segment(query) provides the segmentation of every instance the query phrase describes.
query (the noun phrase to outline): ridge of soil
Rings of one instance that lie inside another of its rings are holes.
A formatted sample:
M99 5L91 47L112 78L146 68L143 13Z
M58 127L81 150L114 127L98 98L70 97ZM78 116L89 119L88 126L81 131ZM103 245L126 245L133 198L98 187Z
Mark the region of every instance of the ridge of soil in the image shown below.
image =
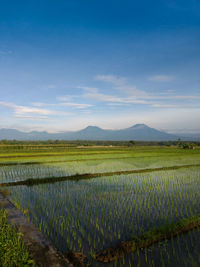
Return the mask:
M159 228L152 229L151 231L145 233L141 236L137 238L127 241L123 241L116 247L114 247L108 248L101 252L95 255L95 259L100 262L106 263L111 262L123 257L127 254L135 251L139 249L143 249L148 247L154 244L167 239L168 240L180 234L188 232L194 229L195 228L200 227L200 216L195 216L197 217L192 217L188 219L184 219L176 223L168 225L163 226ZM165 233L163 232L166 231Z
M59 252L56 249L44 235L30 222L27 219L4 195L0 192L0 206L7 211L7 222L16 229L17 232L22 233L22 239L33 258L38 267L74 267L74 265L65 257Z
M140 169L124 171L105 172L99 173L90 173L80 174L65 176L55 177L35 178L30 178L25 180L19 181L14 182L0 183L0 187L17 186L23 185L30 186L36 185L49 183L50 184L58 182L60 182L68 180L74 180L89 179L107 176L122 175L135 174L140 173L153 172L160 171L175 170L183 168L198 167L200 167L200 164L191 164L189 165L180 165L165 167L152 168Z

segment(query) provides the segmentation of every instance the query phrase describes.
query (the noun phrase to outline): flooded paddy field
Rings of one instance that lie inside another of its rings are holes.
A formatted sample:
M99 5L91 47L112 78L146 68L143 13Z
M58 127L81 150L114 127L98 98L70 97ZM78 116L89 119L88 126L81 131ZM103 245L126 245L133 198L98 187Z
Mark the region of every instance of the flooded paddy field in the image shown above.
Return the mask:
M117 247L121 242L139 238L145 233L153 229L179 222L184 219L200 216L200 151L185 151L173 148L160 149L149 149L145 148L140 150L128 149L109 149L105 151L97 148L92 151L92 156L90 147L89 151L73 152L64 155L61 150L60 163L58 156L52 157L37 157L37 164L23 164L27 159L22 162L20 158L16 158L11 162L19 164L9 165L10 161L6 162L7 158L1 159L4 165L0 166L0 183L19 181L23 181L27 179L38 179L52 177L60 177L81 174L99 173L146 169L152 169L152 171L137 173L116 175L76 180L59 181L52 183L39 184L31 186L26 185L2 187L10 192L9 198L27 217L36 227L42 231L63 254L74 252L83 253L87 258L86 262L92 266L200 266L200 255L199 228L159 242L145 248L136 250L126 254L122 257L107 263L97 261L96 255L105 249ZM156 167L185 166L184 168L158 171L153 171Z

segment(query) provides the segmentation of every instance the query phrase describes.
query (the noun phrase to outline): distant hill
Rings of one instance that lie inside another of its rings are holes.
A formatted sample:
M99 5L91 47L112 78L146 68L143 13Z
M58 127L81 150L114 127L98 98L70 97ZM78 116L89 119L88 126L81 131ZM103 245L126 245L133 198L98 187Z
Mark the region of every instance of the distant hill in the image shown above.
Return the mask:
M200 141L200 134L181 134L181 139L184 140L199 141Z
M177 140L180 136L172 134L167 133L150 127L144 124L137 124L129 128L118 130L108 130L102 129L96 126L89 126L79 131L71 132L54 133L31 131L33 132L24 132L13 129L0 129L0 139L15 140L13 139L20 140L46 140L50 139L54 140L58 139L63 140L105 140L118 141L116 140L123 141L133 140L140 141L169 141ZM189 140L189 137L186 138ZM195 138L196 140L196 135Z

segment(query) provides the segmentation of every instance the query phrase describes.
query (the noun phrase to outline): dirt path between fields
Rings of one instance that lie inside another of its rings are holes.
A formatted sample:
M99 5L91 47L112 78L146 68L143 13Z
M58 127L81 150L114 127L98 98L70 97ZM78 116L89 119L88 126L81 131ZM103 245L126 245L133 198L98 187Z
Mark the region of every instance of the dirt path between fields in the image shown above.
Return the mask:
M7 198L0 193L0 206L7 211L7 222L16 229L16 231L23 234L22 238L25 244L33 258L38 267L73 267L74 265L70 263L70 261L59 252L56 249L40 231L30 222L27 219Z

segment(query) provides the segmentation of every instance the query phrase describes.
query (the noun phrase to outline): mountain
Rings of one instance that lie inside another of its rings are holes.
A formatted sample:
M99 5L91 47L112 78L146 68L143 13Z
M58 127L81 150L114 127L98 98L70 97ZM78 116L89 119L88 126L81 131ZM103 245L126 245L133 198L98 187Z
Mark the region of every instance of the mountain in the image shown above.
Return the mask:
M13 129L7 129L3 128L1 129L0 130L0 139L4 139L11 140L15 139L18 140L23 140L23 138L26 138L26 134L27 133L23 132Z
M100 128L96 126L89 126L79 131L73 132L52 133L32 131L33 132L22 132L17 130L11 129L0 129L0 140L3 139L14 140L12 139L21 140L46 140L50 139L54 140L58 139L63 140L115 140L127 141L131 140L142 141L161 141L176 140L181 136L165 133L167 132L160 131L150 127L144 124L137 124L129 128L118 130L105 130Z
M157 130L148 126L144 124L137 124L133 126L132 127L121 130L118 131L118 138L120 137L124 140L130 140L130 138L131 136L133 140L150 141L162 141L173 140L177 140L178 137L174 135L169 134L162 131Z
M200 134L181 134L181 139L184 140L185 140L200 141Z
M88 126L86 128L75 133L76 139L85 140L115 140L109 138L113 138L110 133L113 131L109 130L105 130L95 126Z

